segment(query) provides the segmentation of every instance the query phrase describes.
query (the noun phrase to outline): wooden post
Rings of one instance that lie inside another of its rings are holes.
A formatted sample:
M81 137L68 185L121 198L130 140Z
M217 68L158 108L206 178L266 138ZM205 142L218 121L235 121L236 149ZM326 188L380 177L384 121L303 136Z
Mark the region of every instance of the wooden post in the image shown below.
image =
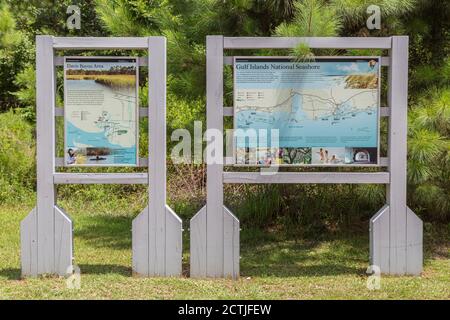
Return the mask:
M137 275L152 276L181 276L182 256L182 221L166 204L166 68L166 37L148 37L148 43L149 91L148 108L149 126L148 130L149 138L148 178L149 188L149 204L138 217L133 220L133 270Z
M418 274L422 271L423 259L422 222L406 205L407 195L407 117L408 101L407 97L408 83L408 36L393 36L390 54L391 58L388 85L388 103L391 108L389 124L389 147L388 151L390 179L387 189L387 204L372 218L370 227L371 233L371 263L380 267L382 273L397 275L412 274Z
M21 223L21 248L22 276L36 276L42 274L54 274L65 275L72 264L72 221L56 204L55 190L53 179L55 164L55 93L56 85L54 63L53 36L36 36L36 91L37 169L37 205Z
M191 277L228 277L237 278L239 274L239 220L224 206L223 199L223 150L216 147L214 152L220 152L221 163L207 163L207 205L199 211L195 217L191 219L190 229L191 233ZM207 129L219 131L222 139L223 133L223 48L224 36L207 36L206 54L207 72ZM218 145L215 141L211 140L207 143Z
M216 277L223 275L223 254L224 250L223 245L223 183L222 179L223 164L217 163L212 163L207 165L207 201L206 238L207 244L206 248L207 260L207 276ZM207 36L207 61L206 59L207 78L206 82L207 88L207 129L215 129L223 133L223 36ZM222 152L222 150L215 150L215 152ZM216 141L210 141L211 144Z

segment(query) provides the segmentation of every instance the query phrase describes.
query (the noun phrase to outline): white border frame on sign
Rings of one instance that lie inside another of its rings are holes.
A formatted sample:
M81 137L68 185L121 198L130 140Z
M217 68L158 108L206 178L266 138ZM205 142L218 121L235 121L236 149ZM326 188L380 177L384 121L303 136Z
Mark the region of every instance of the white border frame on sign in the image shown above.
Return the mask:
M336 60L359 59L377 59L378 65L378 74L377 115L377 159L376 163L370 164L274 164L270 165L256 164L240 164L236 163L237 154L236 139L233 135L232 144L232 154L233 162L232 166L237 167L253 167L258 168L281 167L307 167L311 168L316 167L331 167L338 168L361 167L381 167L380 161L381 157L380 141L381 101L381 72L382 64L381 66L382 56L314 56L311 62L315 62L317 60L325 60L332 59ZM236 84L235 67L237 59L251 59L255 60L262 59L296 59L292 56L234 56L232 60L233 76L233 130L235 130L237 126L235 100L236 102Z
M139 57L123 56L64 56L64 63L63 67L64 79L64 118L63 122L64 130L64 148L63 161L65 167L134 167L139 167L139 133L140 129L139 125L140 121L139 110L140 103L139 90ZM83 164L69 165L67 162L66 152L67 152L67 139L66 125L67 113L66 103L67 99L66 94L67 94L66 87L66 67L67 59L78 59L82 60L97 59L114 60L121 59L125 59L134 60L136 65L136 82L135 89L136 93L135 114L135 126L136 130L135 137L136 152L135 157L136 161L135 164Z

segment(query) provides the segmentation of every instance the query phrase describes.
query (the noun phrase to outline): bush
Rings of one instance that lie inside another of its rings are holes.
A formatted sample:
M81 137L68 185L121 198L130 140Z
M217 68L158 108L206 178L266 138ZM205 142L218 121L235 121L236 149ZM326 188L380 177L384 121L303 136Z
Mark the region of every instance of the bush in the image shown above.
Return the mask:
M25 200L29 200L33 192L35 181L35 144L33 134L33 127L18 114L11 111L0 114L0 203L19 203Z
M450 88L435 88L421 98L410 113L409 118L408 161L409 202L417 213L421 214L427 220L440 220L447 221L450 217L450 135Z

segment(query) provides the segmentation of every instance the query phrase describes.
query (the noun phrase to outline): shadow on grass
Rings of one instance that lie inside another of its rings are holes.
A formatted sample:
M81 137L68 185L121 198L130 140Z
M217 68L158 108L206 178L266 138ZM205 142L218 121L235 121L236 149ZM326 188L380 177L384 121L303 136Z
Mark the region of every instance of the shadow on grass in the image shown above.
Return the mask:
M89 246L96 248L123 249L131 249L131 232L132 218L127 216L96 215L94 216L84 216L79 218L75 217L75 224L74 222L75 229L74 236L85 242Z
M129 267L123 265L107 264L81 264L77 266L79 266L81 273L82 274L99 275L112 274L116 274L126 276L131 276L132 274L132 269Z
M0 269L0 277L3 277L9 280L21 280L21 269L17 268L8 268L4 269Z
M350 274L365 274L369 256L368 239L366 235L361 235L350 237L345 235L325 236L319 241L304 239L296 241L279 233L270 233L259 230L243 230L241 237L241 276L269 276L280 277L321 276ZM125 216L95 215L97 216L81 217L79 227L75 232L76 237L86 242L86 244L95 248L103 248L131 250L131 226L132 218ZM128 276L132 274L131 268L125 266L102 264L79 265L84 274L104 274L113 273ZM183 261L182 272L183 276L189 276L189 232L184 232L183 237L183 247L186 257Z
M349 274L364 274L368 263L369 256L368 239L363 236L351 238L346 238L342 236L333 237L327 240L316 241L306 240L295 241L291 239L283 239L278 236L263 235L254 237L254 235L247 236L243 234L241 245L241 277L252 276L295 277L302 276L323 276Z
M99 275L112 274L116 274L126 276L132 276L132 268L123 265L105 264L81 264L77 266L79 266L82 274ZM18 268L8 268L6 269L0 269L0 277L4 277L8 280L22 280L21 274L21 270Z

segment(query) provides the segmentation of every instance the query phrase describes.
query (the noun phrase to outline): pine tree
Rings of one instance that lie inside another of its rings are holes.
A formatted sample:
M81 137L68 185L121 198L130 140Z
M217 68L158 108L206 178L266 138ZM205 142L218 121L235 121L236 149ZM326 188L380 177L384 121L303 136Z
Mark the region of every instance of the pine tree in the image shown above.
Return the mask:
M13 15L9 5L2 1L0 1L0 83L0 111L4 111L16 105L16 102L12 93L18 89L14 81L15 75L23 69L27 62L31 60L32 50L29 50L31 46L25 34L17 29L16 20Z

